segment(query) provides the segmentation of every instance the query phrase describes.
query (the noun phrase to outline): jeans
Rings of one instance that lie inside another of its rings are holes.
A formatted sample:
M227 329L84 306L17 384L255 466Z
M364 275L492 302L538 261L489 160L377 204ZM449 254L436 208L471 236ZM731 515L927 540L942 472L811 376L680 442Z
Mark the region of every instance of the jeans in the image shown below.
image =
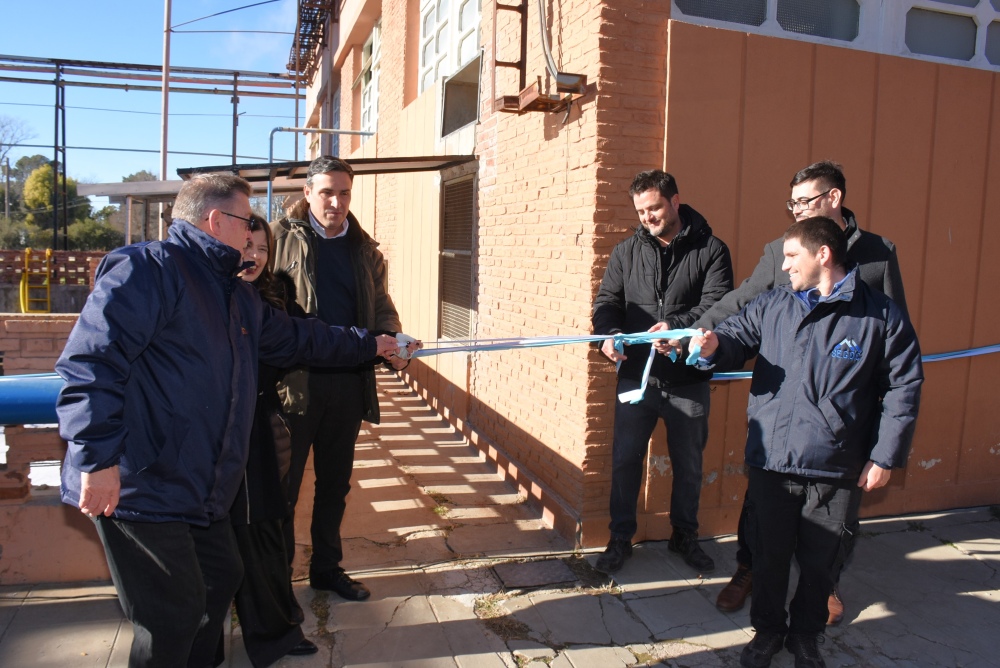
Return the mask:
M235 593L243 578L243 565L238 552L232 526L228 516L203 528L181 522L133 522L101 516L95 520L122 608L135 630L129 657L129 667L203 668L219 664L223 626Z
M338 372L309 372L309 403L305 415L288 414L288 424L291 437L291 463L288 480L288 499L293 512L287 523L286 539L291 537L296 505L306 463L311 448L316 479L311 531L313 549L310 572L317 573L339 569L343 554L340 530L346 507L346 498L351 488L350 481L353 468L356 442L360 429L364 407L364 388L362 374L352 371ZM287 555L291 561L294 554L294 538Z
M751 467L749 472L748 507L746 535L753 554L753 591L750 615L752 625L759 632L819 634L824 632L828 615L827 600L832 589L834 565L843 557L843 536L857 520L862 494L855 480L808 478ZM790 621L786 623L785 607L792 556L799 565L800 575L790 607Z
M667 431L667 443L673 477L670 507L670 520L675 529L695 533L699 527L697 519L702 481L702 456L707 442L710 389L707 382L672 387L656 387L649 385L642 400L636 404L616 402L612 459L612 480L610 504L611 521L609 527L613 539L631 540L637 529L637 505L644 465L651 436L658 420L663 418ZM628 379L619 379L617 393L638 389L640 382Z

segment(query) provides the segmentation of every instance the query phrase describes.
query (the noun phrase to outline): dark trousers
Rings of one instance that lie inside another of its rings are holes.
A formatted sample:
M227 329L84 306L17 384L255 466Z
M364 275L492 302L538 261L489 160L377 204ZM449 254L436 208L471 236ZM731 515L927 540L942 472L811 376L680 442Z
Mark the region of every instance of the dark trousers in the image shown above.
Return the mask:
M238 553L232 526L228 517L203 527L177 522L158 523L125 521L101 516L95 522L103 544L112 576L124 614L134 626L134 636L129 658L129 667L200 668L218 665L222 661L220 639L233 597L243 577L243 566Z
M833 585L833 566L842 556L843 534L857 521L862 492L855 481L800 477L751 467L749 472L747 536L753 555L753 590L750 615L752 625L759 632L823 634L828 614L827 599ZM790 622L785 609L791 561L794 555L799 566L800 576L789 610Z
M702 481L702 456L707 442L710 395L709 383L705 382L674 387L648 387L642 400L636 404L616 402L612 459L612 482L610 504L611 521L609 525L612 538L630 540L637 531L637 503L642 481L642 473L650 439L658 420L662 419L666 425L668 450L673 477L670 507L670 522L677 529L695 533L699 527L697 519ZM617 388L618 393L639 388L639 382L620 378Z
M746 526L749 502L749 491L745 494L738 525L737 535L738 541L737 562L753 571L752 553L746 537ZM834 588L838 585L842 573L853 550L854 539L860 528L860 521L854 521L843 535L843 544L841 548L840 555L833 567L832 576Z
M288 419L291 436L291 460L288 495L293 512L287 523L292 524L310 446L313 451L313 461L316 478L311 530L313 548L310 571L316 573L339 569L343 556L340 530L350 486L356 443L362 421L364 388L361 373L351 371L310 373L309 384L309 404L305 415L289 414ZM290 560L294 555L294 544L288 555Z
M281 520L267 520L246 525L234 526L235 536L245 568L245 577L234 597L245 647L249 658L255 668L263 668L275 662L305 638L300 626L304 616L292 590L288 558L286 553Z

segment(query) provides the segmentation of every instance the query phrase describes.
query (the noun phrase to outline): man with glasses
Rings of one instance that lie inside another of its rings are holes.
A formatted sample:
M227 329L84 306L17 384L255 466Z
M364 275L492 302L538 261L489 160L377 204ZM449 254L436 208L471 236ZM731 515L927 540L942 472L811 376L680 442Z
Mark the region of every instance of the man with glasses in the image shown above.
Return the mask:
M895 246L888 239L859 228L853 212L843 206L846 195L846 181L840 164L830 161L821 161L808 166L796 173L791 182L791 197L785 204L797 221L818 216L830 218L840 226L847 243L847 263L849 267L857 266L859 280L890 297L906 315L905 296ZM789 282L789 275L782 270L783 254L783 236L767 245L753 273L737 288L725 296L701 317L693 327L710 330L727 318L737 313L757 295ZM745 535L745 525L747 513L745 497L738 530L737 571L717 598L717 608L729 612L741 609L752 589L752 557ZM828 598L828 624L837 624L843 619L844 607L837 585L844 561L852 549L856 525L844 533L843 557L834 566L833 576L834 586ZM661 352L668 349L660 345Z
M135 629L128 666L214 666L225 619L244 572L228 513L244 473L256 396L258 359L282 368L296 363L354 364L399 350L394 337L375 337L363 331L330 327L315 319L296 319L263 303L254 287L238 278L244 248L252 241L248 182L230 174L207 174L184 183L176 198L168 240L128 246L108 253L97 270L94 287L54 369L66 381L57 401L60 434L68 443L61 484L62 500L94 519L123 610Z

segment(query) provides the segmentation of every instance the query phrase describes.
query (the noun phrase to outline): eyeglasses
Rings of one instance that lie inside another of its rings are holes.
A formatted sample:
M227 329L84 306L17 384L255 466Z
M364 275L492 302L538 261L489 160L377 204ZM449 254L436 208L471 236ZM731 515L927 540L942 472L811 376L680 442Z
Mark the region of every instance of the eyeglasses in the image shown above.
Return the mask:
M793 211L796 206L797 206L803 209L808 209L813 201L831 192L832 188L824 192L809 198L789 199L785 203L789 211Z
M257 225L253 219L241 216L220 210L220 213L235 218L242 220L246 222L248 231L253 231Z

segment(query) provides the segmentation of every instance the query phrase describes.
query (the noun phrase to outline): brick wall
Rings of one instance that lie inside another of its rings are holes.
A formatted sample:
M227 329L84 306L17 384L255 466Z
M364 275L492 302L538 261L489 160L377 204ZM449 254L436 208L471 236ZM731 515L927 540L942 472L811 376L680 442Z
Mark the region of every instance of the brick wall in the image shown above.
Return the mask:
M665 107L666 22L670 6L660 9L638 1L615 2L611 7L595 0L561 7L548 15L553 56L562 71L587 74L592 90L564 119L564 114L529 113L521 116L493 113L489 67L484 68L482 119L477 149L480 160L479 337L589 333L591 305L610 249L635 227L635 213L625 192L632 177L640 170L662 166ZM478 356L474 362L469 420L581 513L584 543L595 544L604 539L608 499L614 378L612 368L595 349L573 347ZM529 6L528 82L545 72L534 5ZM509 59L516 50L518 23L501 18L498 27L498 59ZM499 73L496 96L515 94L511 77ZM485 13L483 35L490 36L492 15Z
M105 251L53 251L51 261L52 285L63 284L74 284L87 285L91 284L92 269L106 253ZM0 250L0 283L19 283L24 269L24 250ZM44 271L45 249L32 251L32 269L36 271Z
M481 44L485 48L480 119L475 151L479 161L475 336L479 338L590 333L590 308L610 250L635 226L635 214L626 190L636 171L663 166L668 9L635 0L607 4L599 0L584 0L568 5L548 6L546 20L552 53L561 71L587 74L589 93L565 114L533 112L520 116L493 112L492 11L482 11ZM541 488L574 514L571 528L587 545L604 541L606 532L614 385L613 367L594 349L580 346L474 355L469 369L467 401L450 402L445 410L472 440L512 476L527 480L526 489ZM419 0L382 4L382 50L377 147L379 157L405 154L417 144L402 135L404 111L414 101L419 59ZM377 176L374 221L368 221L389 261L390 293L396 293L399 280L419 278L408 267L413 250L401 242L413 221L406 209L426 194L407 196L404 179L395 175ZM541 76L543 91L556 92L545 67L536 5L529 2L527 82ZM500 12L497 40L499 60L517 60L521 25L511 12ZM360 89L342 91L341 117L359 126ZM517 75L500 69L495 86L496 96L518 94ZM342 88L356 79L361 44L345 60L341 74ZM437 126L421 127L433 152ZM423 387L449 386L434 380L428 368Z
M15 375L41 373L51 373L77 318L75 314L58 315L54 314L0 314L0 354L3 358L3 375Z

